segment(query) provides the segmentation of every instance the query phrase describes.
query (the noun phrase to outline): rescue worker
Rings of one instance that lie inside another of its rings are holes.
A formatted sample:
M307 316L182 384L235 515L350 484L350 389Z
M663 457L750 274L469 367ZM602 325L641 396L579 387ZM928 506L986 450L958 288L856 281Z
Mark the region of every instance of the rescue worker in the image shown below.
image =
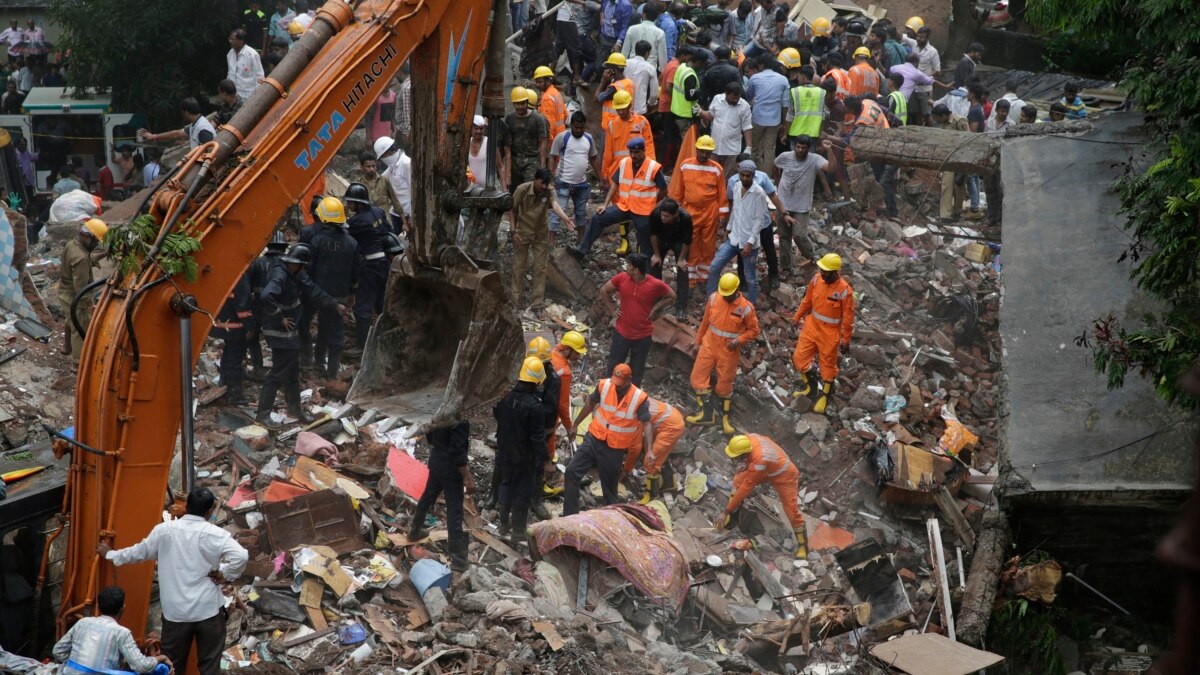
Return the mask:
M338 198L329 196L323 199L315 211L321 226L310 242L311 260L308 266L308 272L315 284L343 306L354 293L357 280L358 248L356 241L346 230L346 219L344 206ZM317 308L318 327L314 351L315 365L318 371L328 379L336 379L344 342L344 323L340 313L330 308Z
M528 343L525 357L535 357L542 361L545 378L540 386L539 394L545 419L547 443L547 460L551 460L555 454L555 434L561 400L561 380L551 360L552 349L549 341L544 337L536 336ZM551 518L543 503L546 472L537 472L531 500L533 513L544 520Z
M464 499L466 494L474 493L475 487L469 464L469 445L470 425L468 421L461 421L427 431L425 436L431 447L427 464L429 472L424 490L414 510L407 533L410 542L423 540L430 535L422 526L426 516L441 495L445 503L451 567L455 572L466 572L469 566L468 551L469 539L464 529Z
M350 356L360 356L365 349L368 335L375 314L383 311L383 301L389 266L384 249L389 230L386 216L382 210L371 204L366 186L359 183L350 183L344 197L345 206L350 215L347 221L349 233L356 241L360 258L353 310L356 326L356 345L343 353Z
M617 113L605 123L604 130L603 154L601 180L603 187L607 187L608 177L615 172L620 161L630 155L627 146L629 141L634 138L642 138L646 145L646 157L657 161L653 136L650 124L644 116L633 112L631 95L621 90L614 97L612 104Z
M515 546L524 537L535 479L535 472L549 470L546 454L545 421L542 403L538 394L538 387L546 377L543 362L536 357L528 357L522 363L515 388L493 407L493 413L497 421L497 448L493 473L499 473L497 500L499 515L499 532Z
M703 135L696 138L694 155L680 162L670 184L669 195L692 216L693 232L688 253L688 271L692 282L698 285L707 285L711 262L716 254L718 230L725 226L729 213L729 206L723 166L711 157L717 146L710 135Z
M580 483L593 466L598 469L605 505L617 503L620 473L627 452L636 452L635 444L640 442L645 449L653 448L654 433L646 394L632 383L632 371L629 365L622 363L613 368L611 379L602 379L589 396L574 423L577 429L582 420L594 412L583 443L567 465L563 515L568 516L579 512Z
M543 167L536 170L532 181L518 185L512 196L512 215L511 228L514 254L511 293L512 300L517 307L539 307L544 300L546 272L546 266L550 245L549 214L553 211L570 229L574 230L574 222L561 208L552 189L553 177L549 169ZM527 268L532 272L532 287L529 305L522 304L522 292Z
M219 366L220 384L226 388L225 401L230 408L243 404L245 372L243 365L246 356L247 344L247 330L246 325L251 316L251 288L249 271L238 280L233 290L229 293L214 322L210 336L224 341Z
M504 132L500 140L500 152L509 181L508 190L513 193L518 185L533 180L533 174L538 168L548 166L549 126L545 117L531 107L529 103L529 93L524 87L514 87L511 93L511 99L514 110L504 117Z
M613 99L618 91L623 91L629 94L631 103L635 90L635 85L631 79L625 77L624 72L627 62L626 56L619 52L613 52L606 58L604 72L595 98L602 106L601 124L603 128L607 128L609 120L616 116L616 112Z
M707 56L704 49L695 49L687 51L681 58L671 82L669 91L670 99L670 124L674 124L676 133L675 139L682 140L686 135L694 120L694 108L699 99L701 82L699 74L707 63Z
M840 52L831 52L826 56L826 60L829 66L825 73L826 82L831 79L835 84L835 97L839 100L845 100L850 94L850 75L844 68L846 61L844 55Z
M288 413L305 425L315 419L301 406L299 379L299 354L300 342L298 328L301 315L301 298L305 298L321 310L330 309L345 312L346 308L302 275L304 269L311 261L311 251L307 244L297 243L278 259L282 263L271 268L266 285L260 295L263 307L262 331L272 352L272 365L263 384L258 404L256 421L269 429L281 428L270 418L277 392L282 386Z
M541 93L538 110L545 118L549 126L548 140L552 141L561 133L567 130L568 118L568 112L563 95L554 85L554 73L548 66L538 66L534 72L534 84Z
M560 392L558 406L558 420L563 426L569 437L574 434L574 427L571 417L571 387L573 380L572 366L578 362L582 356L587 353L586 341L582 334L576 331L567 331L551 353L551 363L554 371L560 380ZM551 460L556 460L557 456L554 439L550 437L548 447Z
M798 548L795 557L802 560L808 557L807 540L805 522L798 505L799 471L781 447L768 437L759 434L735 435L725 447L725 454L732 460L738 463L739 467L733 478L734 491L722 514L714 522L713 527L720 531L735 524L732 517L756 486L769 482L774 486L785 513L793 529Z
M799 69L797 84L791 88L789 96L787 136L791 138L803 135L819 139L825 108L825 91L812 82L815 72L811 66L804 66ZM781 143L786 139L781 138Z
M696 342L700 347L691 372L690 383L695 393L699 411L686 419L689 423L700 426L714 425L720 416L723 430L728 435L736 434L735 429L729 420L733 381L737 371L741 348L758 337L760 330L754 305L739 293L739 278L733 272L722 275L718 283L718 290L709 296L702 321L696 335ZM713 402L712 373L715 369L717 376L715 391L721 402L719 408Z
M872 64L872 54L869 48L863 46L857 48L853 53L855 63L848 71L849 81L848 92L850 96L867 96L874 97L879 95L881 83L879 73Z
M282 232L277 231L272 236L266 247L266 251L252 262L247 272L251 286L251 297L250 304L251 316L247 328L247 348L253 370L248 375L249 379L261 382L265 375L261 337L261 329L263 313L261 294L266 285L270 270L279 263L279 258L285 254L288 248L288 244Z
M848 350L853 331L854 317L854 290L840 274L842 259L837 253L828 253L817 261L819 272L809 283L802 301L792 319L797 325L805 318L793 355L793 365L800 379L791 397L809 396L819 387L811 370L814 358L819 358L820 396L812 411L819 414L825 411L839 370L838 357Z
M638 136L626 142L630 155L619 162L617 171L611 176L609 188L601 208L591 217L578 248L566 249L581 260L585 259L594 243L609 225L620 225L621 242L616 251L619 256L630 252L628 238L628 223L633 222L640 251L648 255L652 252L649 229L649 216L657 203L664 196L668 186L659 163L646 157L646 141Z
M669 403L648 396L648 404L654 436L653 445L645 450L643 468L646 473L644 491L639 503L646 504L650 501L661 497L664 481L664 469L667 478L672 478L671 467L666 461L686 429L682 413ZM626 457L622 475L628 474L633 468L644 444L639 439L631 447Z
M107 223L97 218L90 218L81 225L75 237L66 243L61 254L59 295L60 307L66 320L66 333L61 353L70 355L73 361L79 363L83 343L83 335L76 330L76 322L71 316L71 307L76 295L94 281L93 262L90 255L100 243L108 231ZM75 318L79 325L86 328L90 320L93 301L88 298L83 298L79 302Z

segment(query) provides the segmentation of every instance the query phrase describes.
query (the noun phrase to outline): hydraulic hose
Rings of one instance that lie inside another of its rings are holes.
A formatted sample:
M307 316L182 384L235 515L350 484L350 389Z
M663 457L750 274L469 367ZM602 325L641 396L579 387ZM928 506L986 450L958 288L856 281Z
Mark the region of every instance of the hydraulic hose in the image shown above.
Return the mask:
M77 293L73 299L69 311L69 320L81 338L86 336L86 328L80 324L77 315L77 306L83 296L93 289L106 282L110 277L104 277L94 281L86 286Z

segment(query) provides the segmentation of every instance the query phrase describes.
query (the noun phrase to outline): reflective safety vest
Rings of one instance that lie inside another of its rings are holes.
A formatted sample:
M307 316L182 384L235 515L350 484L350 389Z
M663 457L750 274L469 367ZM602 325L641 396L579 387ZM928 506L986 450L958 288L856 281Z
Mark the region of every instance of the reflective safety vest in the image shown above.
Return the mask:
M728 340L739 339L741 344L746 344L756 339L761 334L754 306L743 294L731 303L715 292L709 296L701 325L697 332L696 342L702 345L708 343L710 349L716 349L719 353L724 352ZM720 340L714 344L708 342L710 334Z
M840 342L849 343L853 332L854 314L854 300L853 289L843 276L832 284L826 283L819 273L810 280L802 301L793 316L793 323L797 323L811 313L811 320L805 322L802 331L810 335L820 334L828 336L837 336Z
M749 470L762 474L765 479L773 479L785 473L795 467L781 447L769 438L758 434L748 434L751 444Z
M567 129L568 111L562 95L552 84L546 91L541 94L538 110L548 120L548 138L552 141L561 133Z
M897 90L889 93L889 99L892 105L893 112L906 126L908 121L907 106L907 100L901 91Z
M794 115L788 132L789 136L807 135L815 139L819 137L823 115L823 104L825 93L823 89L812 85L801 85L790 89L791 101Z
M658 189L655 180L661 168L660 164L649 158L644 159L640 168L635 171L632 158L626 157L618 164L620 176L615 204L620 210L642 216L648 216L653 210L658 200Z
M875 101L868 99L862 99L863 109L855 121L855 125L886 129L891 127L887 121L885 112Z
M613 105L613 98L609 98L602 103L602 124L607 125L609 119L616 117L616 111ZM618 91L626 91L632 97L635 91L635 86L632 80L628 78L614 81L610 84Z
M685 88L684 84L688 78L696 75L695 71L689 65L681 63L676 70L673 85L670 110L676 117L688 119L693 118L693 101L688 101L684 94Z
M642 423L637 417L637 409L646 398L646 394L634 385L630 385L624 396L618 400L617 388L609 378L599 381L599 405L595 408L588 432L598 440L604 442L611 448L621 450L631 447L638 438Z
M826 75L828 77L833 77L837 83L836 98L843 101L849 94L850 90L850 77L848 72L839 68L829 69Z

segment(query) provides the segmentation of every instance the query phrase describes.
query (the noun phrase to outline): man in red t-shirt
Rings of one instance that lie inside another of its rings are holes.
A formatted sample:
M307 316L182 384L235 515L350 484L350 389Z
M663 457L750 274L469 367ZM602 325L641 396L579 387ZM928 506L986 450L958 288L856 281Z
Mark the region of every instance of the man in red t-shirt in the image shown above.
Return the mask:
M641 385L646 359L651 345L652 321L662 311L673 304L676 298L675 292L661 280L649 275L650 261L646 255L637 252L627 256L625 270L607 281L600 291L600 297L610 316L616 316L612 323L614 330L608 361L602 377L612 372L616 365L625 362L627 357L632 371L632 380L635 385ZM613 294L619 294L619 307L613 300Z

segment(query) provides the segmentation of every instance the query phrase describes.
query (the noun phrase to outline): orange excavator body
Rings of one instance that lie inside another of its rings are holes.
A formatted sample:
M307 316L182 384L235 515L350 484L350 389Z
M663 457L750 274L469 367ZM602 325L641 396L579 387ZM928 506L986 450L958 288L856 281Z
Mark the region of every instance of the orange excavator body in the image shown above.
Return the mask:
M137 274L115 275L106 283L88 327L78 375L74 439L91 451L74 450L67 487L71 523L57 629L61 635L79 617L93 614L97 591L118 581L113 567L94 552L101 538L120 549L142 540L159 521L169 497L168 474L180 430L184 358L195 363L215 316L232 288L265 246L282 212L297 204L411 54L414 81L423 89L418 99L436 116L413 117L420 129L414 154L414 209L418 223L404 265L419 272L455 256L453 233L459 216L446 201L466 187L463 169L473 114L482 92L485 115L496 119L503 114L503 75L483 72L494 18L508 7L492 0L363 0L353 5L343 0L329 0L292 50L211 143L195 148L143 207L161 227L160 240L170 231L187 231L199 237L203 248L194 255L200 272L195 282L167 275L147 256ZM152 562L120 568L119 581L127 596L122 622L137 636L144 636L154 571ZM495 299L485 304L501 339L494 365L512 371L520 350L520 331L510 309ZM186 353L179 314L197 308ZM443 418L455 412L442 405ZM494 378L503 384L510 373Z

